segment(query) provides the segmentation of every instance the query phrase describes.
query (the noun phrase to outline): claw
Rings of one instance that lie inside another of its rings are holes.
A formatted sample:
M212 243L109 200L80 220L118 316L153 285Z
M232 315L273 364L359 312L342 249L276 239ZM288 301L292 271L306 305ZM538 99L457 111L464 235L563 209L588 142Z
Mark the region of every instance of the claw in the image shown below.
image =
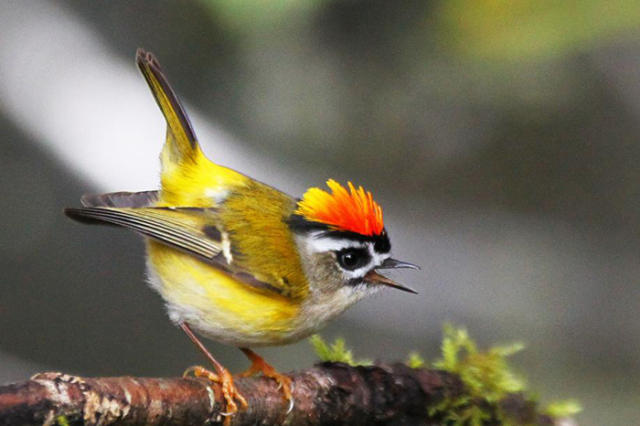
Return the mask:
M261 357L249 349L245 348L241 348L241 349L253 364L248 369L238 376L245 377L250 376L261 372L264 376L275 380L278 385L277 389L279 392L282 388L283 396L289 403L287 414L293 410L294 404L294 400L292 394L292 382L291 378L276 371L274 367L269 364Z
M195 365L189 367L183 372L182 377L187 377L192 374L195 377L205 377L211 381L217 383L221 383L220 377L214 373L200 366Z
M231 374L225 369L221 369L218 375L200 366L191 366L183 373L183 377L192 373L196 377L203 377L215 383L220 384L223 396L225 400L227 411L220 414L224 416L231 416L238 412L238 407L237 400L244 408L248 407L248 403L241 393L237 389L234 383Z
M287 415L292 412L295 404L295 401L291 394L291 396L289 398L289 406L286 412L286 416ZM290 386L290 391L293 392L293 383L291 383Z

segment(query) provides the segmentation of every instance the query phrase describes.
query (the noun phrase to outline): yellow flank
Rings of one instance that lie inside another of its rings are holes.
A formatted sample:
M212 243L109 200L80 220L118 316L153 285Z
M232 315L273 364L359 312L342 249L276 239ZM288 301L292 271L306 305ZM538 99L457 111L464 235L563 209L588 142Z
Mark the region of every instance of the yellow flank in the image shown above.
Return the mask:
M236 280L224 272L193 257L160 243L148 240L149 259L155 271L162 278L162 284L159 290L170 305L183 307L201 318L193 325L212 337L224 340L231 339L233 335L248 337L256 334L266 341L274 343L285 338L290 333L300 309L300 305L271 291L253 287Z

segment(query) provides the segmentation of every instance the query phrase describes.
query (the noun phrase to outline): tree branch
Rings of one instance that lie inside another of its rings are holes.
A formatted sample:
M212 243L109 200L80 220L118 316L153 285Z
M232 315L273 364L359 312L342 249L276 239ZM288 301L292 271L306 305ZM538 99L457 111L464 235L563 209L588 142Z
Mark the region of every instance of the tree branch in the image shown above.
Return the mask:
M483 412L483 425L501 424L506 417L515 424L553 425L562 423L537 412L535 404L520 394L511 394L494 405L485 400L461 398L465 391L463 383L456 375L438 370L410 368L403 364L385 364L355 367L339 363L323 363L292 375L295 404L293 410L287 414L288 403L284 400L274 381L263 378L237 379L237 387L249 402L249 407L230 418L231 425L278 424L312 425L329 424L392 424L431 425L442 424L470 410L479 409ZM225 405L219 386L204 379L186 378L135 378L131 377L87 378L52 372L37 374L29 381L0 387L0 424L95 425L128 424L221 424L224 420Z

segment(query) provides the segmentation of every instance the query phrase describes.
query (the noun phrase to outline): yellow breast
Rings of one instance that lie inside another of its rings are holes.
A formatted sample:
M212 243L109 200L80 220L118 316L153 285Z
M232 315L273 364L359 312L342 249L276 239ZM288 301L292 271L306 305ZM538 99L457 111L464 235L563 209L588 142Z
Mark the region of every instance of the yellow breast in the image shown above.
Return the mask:
M295 330L300 311L300 304L290 299L278 295L271 291L255 288L237 280L218 268L207 264L189 255L154 241L147 241L149 278L152 286L159 291L167 303L170 316L174 321L187 321L202 334L217 341L237 346L252 346L276 344L286 341Z

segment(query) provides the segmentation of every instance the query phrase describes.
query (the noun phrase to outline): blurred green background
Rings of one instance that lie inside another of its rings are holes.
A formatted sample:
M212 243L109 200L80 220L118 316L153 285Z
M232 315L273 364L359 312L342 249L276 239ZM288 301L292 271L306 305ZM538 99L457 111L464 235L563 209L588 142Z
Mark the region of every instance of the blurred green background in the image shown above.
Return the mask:
M513 361L543 401L574 396L586 407L578 418L580 425L635 425L640 414L640 262L640 2L630 0L582 1L523 0L359 1L98 1L4 1L0 5L0 193L2 197L0 251L0 382L24 379L38 370L52 369L87 375L175 375L201 358L182 334L168 322L160 298L145 286L142 244L136 235L108 228L86 227L65 219L61 208L78 204L82 192L156 189L164 123L133 62L136 47L154 51L194 119L204 150L214 159L297 195L330 177L366 185L381 203L397 257L421 264L422 272L397 272L396 279L419 290L418 297L388 292L353 308L323 331L324 337L344 336L358 357L402 359L414 348L431 360L437 355L443 321L466 325L481 345L518 340L528 345ZM283 370L306 368L315 359L308 343L261 350L265 357ZM247 364L236 349L206 342L221 362L237 371Z

